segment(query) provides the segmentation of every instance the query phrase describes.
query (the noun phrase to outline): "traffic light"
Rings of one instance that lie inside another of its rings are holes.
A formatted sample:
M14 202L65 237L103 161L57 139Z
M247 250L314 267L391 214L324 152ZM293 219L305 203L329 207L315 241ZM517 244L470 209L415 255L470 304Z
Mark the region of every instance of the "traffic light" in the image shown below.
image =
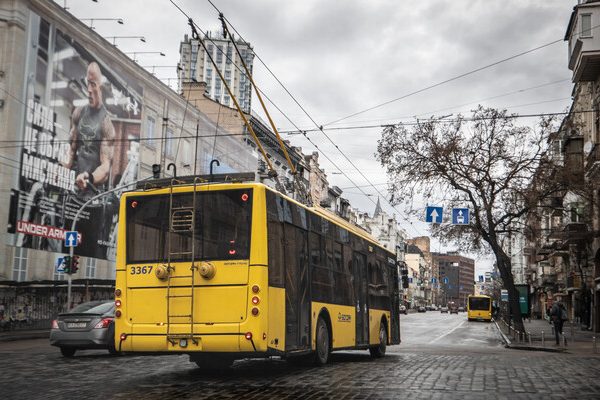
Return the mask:
M63 260L64 266L63 272L67 274L71 274L71 269L72 261L71 256L64 256Z
M74 255L71 261L71 267L70 269L72 275L78 271L79 257L80 256Z

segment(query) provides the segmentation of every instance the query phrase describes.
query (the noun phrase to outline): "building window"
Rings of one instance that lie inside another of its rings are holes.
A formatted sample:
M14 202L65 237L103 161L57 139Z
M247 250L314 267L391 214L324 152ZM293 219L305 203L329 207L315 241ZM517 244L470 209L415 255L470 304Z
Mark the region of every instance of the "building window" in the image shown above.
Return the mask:
M16 281L21 282L26 280L27 264L28 249L21 247L15 247L13 263L13 280Z
M231 64L232 58L232 48L231 46L227 46L227 55L226 64Z
M581 37L591 37L592 35L591 18L591 14L584 14L582 15L581 16Z
M191 166L192 156L192 147L189 141L185 140L183 142L182 157L183 167L187 167Z
M174 142L174 135L172 129L168 128L166 132L165 145L165 155L170 158L174 158L174 147L175 149Z
M214 57L213 56L213 45L211 44L210 43L207 47L207 52L210 58Z
M88 278L95 278L96 276L96 271L97 259L89 257L86 260L86 264L85 277Z
M154 137L155 139L155 119L151 117L147 117L146 136L147 140L146 141L146 145L154 148L155 146Z
M583 222L584 213L584 209L583 204L579 203L574 203L570 205L571 222L574 223L578 223Z
M216 63L218 64L222 63L223 55L223 47L220 45L218 45L217 48L216 59Z

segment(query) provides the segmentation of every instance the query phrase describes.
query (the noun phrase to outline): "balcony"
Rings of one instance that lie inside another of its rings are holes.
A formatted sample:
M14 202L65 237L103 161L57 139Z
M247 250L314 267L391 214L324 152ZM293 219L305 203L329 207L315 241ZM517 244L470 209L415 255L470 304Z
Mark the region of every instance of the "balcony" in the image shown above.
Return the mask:
M600 144L594 144L592 149L588 155L585 161L585 175L587 179L593 183L596 178L600 177Z
M572 274L568 276L567 275L566 283L567 291L572 291L577 290L581 288L581 279L579 275L577 274Z
M575 83L583 81L595 81L600 74L600 31L595 28L600 20L600 3L594 2L592 3L583 3L576 6L571 16L565 37L569 44L569 60L568 65L569 69L573 71L572 81Z
M556 274L543 274L539 279L542 287L543 286L554 286L557 282L557 278Z

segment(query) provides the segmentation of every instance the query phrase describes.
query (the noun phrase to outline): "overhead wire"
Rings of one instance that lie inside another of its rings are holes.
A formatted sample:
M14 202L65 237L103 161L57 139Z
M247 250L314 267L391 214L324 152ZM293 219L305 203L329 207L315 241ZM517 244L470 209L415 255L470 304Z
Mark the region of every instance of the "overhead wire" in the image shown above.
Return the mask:
M296 103L311 121L318 127L320 126L317 123L282 83L255 52L255 55L265 67ZM364 174L355 164L321 128L323 134L338 151L362 177L365 181L370 183L370 180ZM387 196L378 191L376 187L372 187L398 214L401 217L413 227L419 236L421 234L409 219L402 215L402 214L387 198ZM321 152L350 182L356 186L358 186L344 171L343 169L338 166L325 154L321 150ZM243 41L247 42L230 21L224 17L224 18L236 33ZM365 192L362 189L358 188L365 196L369 200L377 207L377 203ZM211 0L207 0L215 9L219 14L223 14L214 4ZM304 134L304 136L315 148L319 149L317 145ZM173 0L169 0L171 1L173 4Z

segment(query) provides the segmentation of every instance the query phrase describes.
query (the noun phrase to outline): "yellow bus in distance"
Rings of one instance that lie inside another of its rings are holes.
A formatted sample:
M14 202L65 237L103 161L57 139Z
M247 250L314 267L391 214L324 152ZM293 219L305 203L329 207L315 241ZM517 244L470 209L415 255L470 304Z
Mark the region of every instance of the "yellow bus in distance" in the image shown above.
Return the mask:
M331 351L345 349L368 349L373 357L383 357L387 345L400 343L398 270L395 254L384 248L365 232L323 209L306 206L258 182L206 183L196 176L172 181L158 180L149 187L123 194L120 204L116 280L115 344L119 351L130 353L164 354L183 353L202 368L227 366L238 358L280 356L284 358L309 359L320 365L328 362Z
M492 298L488 296L482 295L469 295L468 297L467 306L468 320L471 321L475 320L486 321L492 321Z

